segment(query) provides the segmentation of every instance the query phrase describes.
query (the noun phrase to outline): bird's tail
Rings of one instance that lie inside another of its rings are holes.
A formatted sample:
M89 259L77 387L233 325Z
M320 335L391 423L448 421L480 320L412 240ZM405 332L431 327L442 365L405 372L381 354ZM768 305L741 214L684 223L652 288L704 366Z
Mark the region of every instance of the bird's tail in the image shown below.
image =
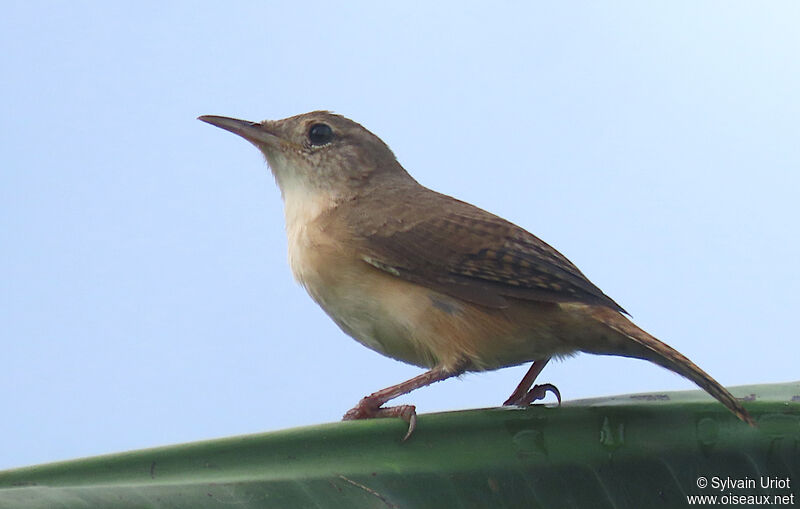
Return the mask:
M756 426L754 419L734 396L708 374L679 352L641 329L619 313L610 309L598 307L593 307L592 312L593 317L625 338L627 345L621 345L621 351L615 349L614 353L645 359L655 363L687 378L692 381L720 402L741 420L754 427ZM590 353L612 353L610 352L594 351Z

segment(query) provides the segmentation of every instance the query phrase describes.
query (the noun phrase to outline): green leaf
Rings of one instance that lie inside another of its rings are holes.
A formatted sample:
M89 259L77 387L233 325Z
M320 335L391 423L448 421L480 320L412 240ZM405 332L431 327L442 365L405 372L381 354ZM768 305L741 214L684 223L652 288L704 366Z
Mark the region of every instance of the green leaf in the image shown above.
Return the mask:
M758 421L757 430L735 419L725 408L700 391L632 395L568 402L558 408L537 405L526 409L497 408L421 415L415 433L407 442L400 442L407 426L397 418L337 423L96 457L0 472L0 507L20 509L97 507L112 508L185 508L220 507L260 508L453 507L569 507L608 508L687 507L687 495L794 496L794 504L800 503L800 382L783 384L747 386L732 389ZM756 487L713 487L714 478L756 482ZM771 488L759 488L762 478L776 480ZM705 488L697 487L701 476L709 483ZM789 487L776 482L788 478Z

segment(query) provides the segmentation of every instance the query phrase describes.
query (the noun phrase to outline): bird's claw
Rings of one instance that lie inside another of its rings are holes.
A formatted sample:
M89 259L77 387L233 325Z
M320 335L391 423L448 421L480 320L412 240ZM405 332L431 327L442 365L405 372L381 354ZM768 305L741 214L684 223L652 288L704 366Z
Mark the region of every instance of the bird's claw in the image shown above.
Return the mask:
M503 404L507 406L511 405L522 406L527 406L538 400L544 399L549 391L557 398L558 406L560 406L562 402L560 392L556 386L547 382L546 384L535 385L526 393L519 398L515 400L510 399Z
M383 407L377 406L367 398L363 398L356 406L345 413L342 420L355 420L377 418L382 418L399 417L409 425L406 433L402 440L405 441L411 436L416 427L417 418L415 405L402 405L387 407Z

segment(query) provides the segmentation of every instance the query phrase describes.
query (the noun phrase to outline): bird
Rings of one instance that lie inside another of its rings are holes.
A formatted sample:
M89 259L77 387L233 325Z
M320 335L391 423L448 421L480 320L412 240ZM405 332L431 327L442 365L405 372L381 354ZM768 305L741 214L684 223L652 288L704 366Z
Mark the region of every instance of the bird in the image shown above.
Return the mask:
M596 286L564 255L521 227L473 205L422 186L403 168L387 144L359 123L329 111L314 111L279 120L249 121L210 114L197 119L245 138L262 152L280 190L284 206L289 264L294 277L342 331L363 345L385 356L426 369L424 373L398 384L367 395L343 415L344 420L399 416L409 424L404 440L415 430L417 418L415 405L385 406L389 401L414 390L468 372L481 372L529 363L533 364L503 405L526 406L552 392L561 401L560 392L551 384L533 384L550 359L566 357L579 352L637 358L655 363L694 382L746 423L755 426L755 420L732 394L688 358L634 324L624 309Z

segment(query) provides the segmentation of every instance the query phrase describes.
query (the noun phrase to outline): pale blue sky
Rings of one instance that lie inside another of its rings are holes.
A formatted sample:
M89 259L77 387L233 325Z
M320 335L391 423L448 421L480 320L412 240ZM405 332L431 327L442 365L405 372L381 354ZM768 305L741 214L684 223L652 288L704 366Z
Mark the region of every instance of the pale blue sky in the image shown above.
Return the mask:
M349 4L307 1L292 6L250 2L6 2L0 26L0 332L4 411L0 420L0 468L175 443L333 421L369 392L411 377L421 370L378 356L344 335L292 280L287 263L280 196L259 153L241 139L195 120L201 113L252 119L279 118L315 109L330 109L355 119L383 138L414 177L430 187L472 202L516 222L558 248L648 330L681 351L726 385L797 380L800 349L795 328L800 288L798 231L800 176L800 8L796 2L526 3ZM690 382L643 361L583 355L547 367L540 380L555 383L567 399L632 392L694 388ZM403 398L424 412L500 405L526 370L526 366L441 383Z

